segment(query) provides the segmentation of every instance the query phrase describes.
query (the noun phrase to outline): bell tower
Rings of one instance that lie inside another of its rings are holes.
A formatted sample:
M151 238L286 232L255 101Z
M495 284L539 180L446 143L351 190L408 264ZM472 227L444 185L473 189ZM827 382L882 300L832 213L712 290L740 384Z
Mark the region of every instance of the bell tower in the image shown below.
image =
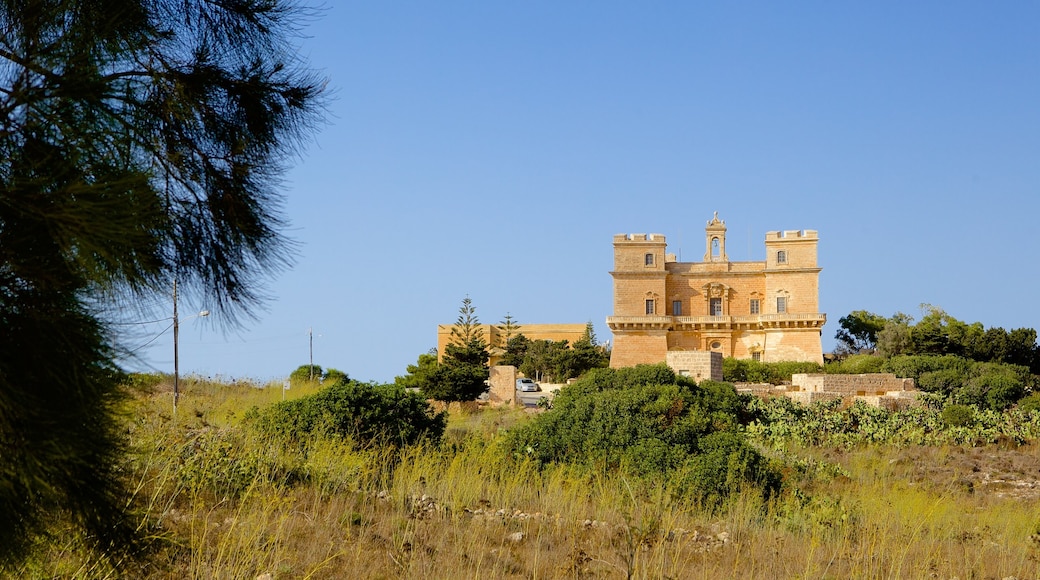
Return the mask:
M719 219L717 210L713 215L713 219L707 222L706 233L706 252L703 259L704 262L728 262L728 258L726 252L726 229L725 222Z

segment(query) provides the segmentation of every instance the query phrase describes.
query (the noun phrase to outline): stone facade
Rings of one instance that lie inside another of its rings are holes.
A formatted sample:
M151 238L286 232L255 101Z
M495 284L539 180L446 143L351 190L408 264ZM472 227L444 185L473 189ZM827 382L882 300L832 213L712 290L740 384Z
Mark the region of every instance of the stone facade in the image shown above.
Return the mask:
M765 234L766 261L731 262L726 253L726 224L716 216L705 227L705 254L702 262L679 262L667 250L665 235L656 234L623 234L614 236L613 313L606 321L614 336L610 366L618 367L665 362L669 353L688 351L718 352L721 356L760 360L764 362L789 361L823 362L821 334L826 315L819 312L817 251L818 233L812 230L775 231Z

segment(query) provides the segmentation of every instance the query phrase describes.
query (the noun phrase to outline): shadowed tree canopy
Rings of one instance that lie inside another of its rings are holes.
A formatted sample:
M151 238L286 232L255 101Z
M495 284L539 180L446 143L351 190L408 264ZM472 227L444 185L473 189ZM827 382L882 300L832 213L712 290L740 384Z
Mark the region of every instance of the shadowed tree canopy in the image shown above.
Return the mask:
M839 344L838 347L841 352L848 353L858 353L865 350L872 351L876 348L878 334L889 320L884 317L864 310L856 310L839 320L839 328L835 337Z
M320 120L323 81L298 62L290 42L304 13L281 0L108 0L0 2L0 328L0 508L0 564L19 559L29 543L61 517L79 527L101 552L115 554L136 544L117 467L121 450L113 406L120 394L116 357L119 348L102 313L114 303L142 303L168 292L172 279L232 321L257 305L259 282L289 263L290 248L282 237L278 179L298 146Z

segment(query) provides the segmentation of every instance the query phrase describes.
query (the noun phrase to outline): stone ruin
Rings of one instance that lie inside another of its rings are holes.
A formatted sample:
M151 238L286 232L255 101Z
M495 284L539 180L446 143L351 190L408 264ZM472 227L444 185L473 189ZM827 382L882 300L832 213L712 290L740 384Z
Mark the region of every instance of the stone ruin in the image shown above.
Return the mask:
M845 374L800 373L792 375L791 385L774 385L766 383L735 383L738 392L749 393L763 397L776 396L785 396L797 402L808 405L816 402L840 399L846 407L857 401L862 401L870 405L890 410L898 410L906 408L915 402L919 393L912 378L897 378L893 373Z

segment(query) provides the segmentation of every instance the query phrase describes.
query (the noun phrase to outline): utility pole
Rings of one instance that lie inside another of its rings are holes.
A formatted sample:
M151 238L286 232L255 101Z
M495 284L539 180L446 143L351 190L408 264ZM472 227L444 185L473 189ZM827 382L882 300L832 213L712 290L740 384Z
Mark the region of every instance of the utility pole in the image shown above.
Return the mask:
M174 415L176 414L179 397L179 323L177 293L177 281L175 277L173 281L173 315L172 319L174 350L174 386L173 409ZM189 320L198 317L206 317L211 313L207 310L202 310L197 315L189 316Z
M309 336L309 379L312 383L314 379L313 346L313 330L311 326L308 330Z
M173 408L174 416L176 413L179 395L179 354L178 349L179 325L177 303L177 281L174 277L173 284L173 332L174 354L174 387Z

